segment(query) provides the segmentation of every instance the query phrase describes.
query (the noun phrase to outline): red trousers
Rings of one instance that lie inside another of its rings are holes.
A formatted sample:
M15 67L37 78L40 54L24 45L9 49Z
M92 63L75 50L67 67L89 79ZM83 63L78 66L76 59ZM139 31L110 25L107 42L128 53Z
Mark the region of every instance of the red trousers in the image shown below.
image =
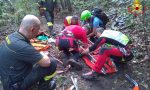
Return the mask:
M113 56L122 57L123 56L122 52L118 49L120 48L112 47L110 48L102 48L98 57L97 62L96 60L95 64L92 69L97 72L100 73L102 68L107 60L107 58L111 57L109 56Z

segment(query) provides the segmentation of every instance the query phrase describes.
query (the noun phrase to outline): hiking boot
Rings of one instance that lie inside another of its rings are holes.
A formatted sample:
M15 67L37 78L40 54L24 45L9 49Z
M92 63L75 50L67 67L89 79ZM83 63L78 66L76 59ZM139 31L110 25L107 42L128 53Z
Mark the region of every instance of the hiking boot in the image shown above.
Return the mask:
M61 56L63 64L63 65L65 68L68 64L68 60L70 55L66 55L65 53L62 53Z
M92 70L93 71L91 71L87 73L81 75L83 76L80 76L84 79L89 80L97 80L98 74L98 73Z
M49 90L54 90L56 87L56 81L55 80L51 80L49 83Z
M39 83L38 88L37 90L54 90L56 87L56 81L52 79L53 80L45 81L43 79L43 81Z
M68 62L69 65L70 63L71 67L72 67L77 70L82 70L82 65L78 62L73 59L69 59Z

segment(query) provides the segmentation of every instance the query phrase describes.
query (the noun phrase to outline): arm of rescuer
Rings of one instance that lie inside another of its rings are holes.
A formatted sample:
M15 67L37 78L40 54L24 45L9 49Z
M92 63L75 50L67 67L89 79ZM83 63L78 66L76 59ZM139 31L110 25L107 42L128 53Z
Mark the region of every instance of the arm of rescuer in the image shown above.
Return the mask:
M88 34L88 37L94 36L96 32L96 28L93 28L93 29L92 33Z
M93 45L85 50L85 51L82 52L82 54L87 54L92 51L96 50L97 48L101 46L105 43L106 43L106 39L101 37L99 38L98 39L94 44L95 45Z
M97 18L93 18L92 22L94 22L92 24L93 28L92 33L89 34L88 37L94 36L96 32L96 30L99 26L100 22Z
M95 18L97 17L93 18L93 25L92 23L93 27L92 33L89 34L88 37L94 36L96 32L96 29L104 24L103 23L103 22L97 18Z
M37 62L37 64L38 64L42 67L49 67L51 62L49 57L45 54L42 52L40 52L43 57L40 61Z

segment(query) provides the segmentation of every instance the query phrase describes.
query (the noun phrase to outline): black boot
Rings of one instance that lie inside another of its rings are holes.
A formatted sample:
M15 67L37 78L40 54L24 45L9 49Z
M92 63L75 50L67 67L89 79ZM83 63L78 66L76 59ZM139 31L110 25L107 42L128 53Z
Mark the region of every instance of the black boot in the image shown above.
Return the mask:
M63 53L61 55L62 57L63 65L65 68L68 64L68 60L70 56L69 54Z
M53 28L53 26L48 26L49 30L49 35L52 36L54 36L52 34L54 33Z
M92 70L89 72L84 74L83 73L81 77L84 79L89 80L99 80L97 79L99 74L96 72Z
M56 87L56 81L55 80L51 80L49 83L49 90L54 90Z
M74 68L76 70L82 70L82 65L78 62L73 59L69 59L68 61L68 65L69 63L73 69Z
M51 80L45 81L44 80L39 83L38 85L38 89L36 90L54 90L56 87L56 81L52 79Z

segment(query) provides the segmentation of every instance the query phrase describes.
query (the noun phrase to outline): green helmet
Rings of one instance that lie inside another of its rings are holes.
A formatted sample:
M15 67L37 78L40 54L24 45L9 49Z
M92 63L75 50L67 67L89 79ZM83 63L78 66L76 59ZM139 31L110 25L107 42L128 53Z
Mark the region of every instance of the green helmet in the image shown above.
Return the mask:
M92 14L91 13L89 10L84 10L81 14L81 18L79 19L84 20L86 20L91 17Z

